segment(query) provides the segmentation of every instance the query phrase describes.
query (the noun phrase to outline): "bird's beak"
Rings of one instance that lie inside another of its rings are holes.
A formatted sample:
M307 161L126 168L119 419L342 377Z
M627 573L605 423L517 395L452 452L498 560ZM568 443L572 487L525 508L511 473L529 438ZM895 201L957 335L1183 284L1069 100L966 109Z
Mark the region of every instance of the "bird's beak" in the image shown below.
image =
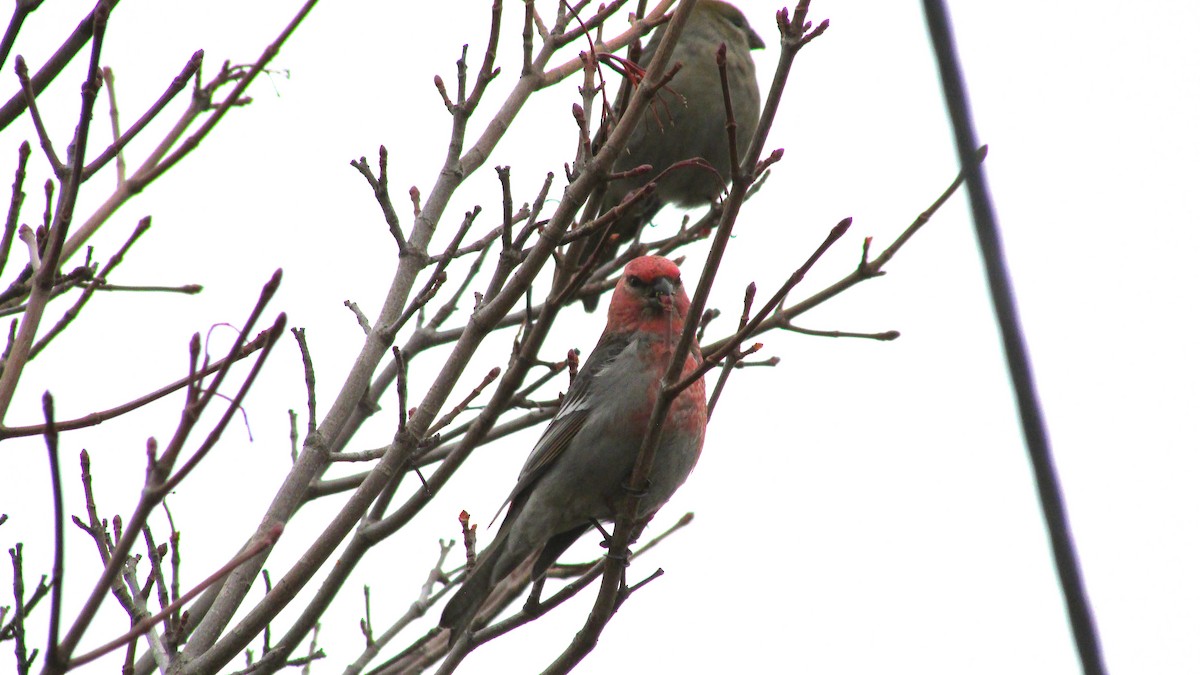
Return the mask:
M748 29L747 31L750 49L762 49L766 46L763 40L755 31Z
M650 290L653 297L658 300L662 305L670 304L670 299L673 295L675 289L669 280L664 277L659 277L653 281Z

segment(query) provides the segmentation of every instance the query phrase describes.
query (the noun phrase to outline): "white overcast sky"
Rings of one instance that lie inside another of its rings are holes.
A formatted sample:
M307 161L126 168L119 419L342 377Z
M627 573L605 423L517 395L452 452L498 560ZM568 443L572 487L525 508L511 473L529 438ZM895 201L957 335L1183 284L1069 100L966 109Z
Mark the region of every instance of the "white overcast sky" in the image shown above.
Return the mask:
M1021 438L963 194L957 195L893 261L888 273L802 318L806 328L903 334L891 344L776 334L762 340L779 367L736 372L710 425L701 465L659 517L663 525L693 510L696 521L630 570L631 578L667 571L624 606L579 672L1070 673L1078 669ZM1111 673L1200 673L1200 465L1196 277L1200 204L1200 7L1193 2L950 3L993 194L1083 569ZM431 82L435 73L451 81L461 44L470 42L469 65L480 63L489 2L458 0L439 3L321 3L252 90L254 105L232 114L184 164L123 209L92 242L105 260L144 214L155 222L111 282L205 285L202 296L101 296L67 336L31 366L7 424L36 422L44 388L57 394L60 419L106 408L182 375L190 333L242 320L272 270L284 269L284 286L272 307L309 332L323 411L359 347L362 335L342 301L352 299L373 317L394 270L395 252L373 197L349 161L388 146L397 207L411 184L428 193L443 158L449 119ZM832 28L801 53L767 147L787 150L764 190L745 207L713 300L731 322L749 280L766 296L841 218L854 216L851 233L819 266L795 297L842 276L856 263L863 236L885 246L943 190L957 169L919 2L817 2L811 12ZM288 336L245 407L254 440L239 426L169 501L183 536L185 586L205 577L249 535L288 465L287 409L304 410L298 352ZM123 121L131 123L196 49L206 49L205 73L227 60L252 63L299 3L122 1L112 15L103 62L115 69ZM457 537L457 511L490 516L506 495L537 430L482 451L408 532L376 548L322 622L319 673L336 673L360 651L361 585L369 582L377 631L406 610L444 538ZM477 202L489 227L500 211L494 165L511 165L517 202L531 200L546 171L558 171L574 152L573 81L533 99L508 136L447 211L439 242ZM69 512L83 514L75 455L84 447L92 454L102 512L129 514L142 479L145 437L168 437L178 418L177 398L98 429L63 436ZM50 502L41 440L5 442L0 482L1 542L25 541L28 578L50 567ZM467 658L461 673L540 672L581 625L592 600L589 596ZM88 3L54 0L33 15L14 51L39 64ZM341 503L335 499L304 509L267 565L277 577ZM99 568L91 542L68 526L68 616L79 605ZM509 0L500 63L505 70L485 99L480 119L502 101L518 71L520 3ZM756 58L764 92L778 54L773 14L781 2L740 3L769 47ZM602 326L580 312L544 353L591 348ZM19 141L36 138L27 118L0 134L0 175L10 175ZM46 170L35 144L24 222L38 221ZM507 337L498 339L463 378L467 389L504 358ZM48 94L74 115L82 60ZM391 439L395 413L368 425L354 449L380 446ZM124 618L114 610L89 631L85 647L120 633ZM80 213L89 213L106 195L107 175L81 197ZM704 249L694 248L682 270L689 288L698 276ZM63 147L74 118L50 115ZM109 112L101 102L94 127L103 139ZM0 77L5 98L16 86L10 67ZM129 150L132 165L148 150L144 141ZM226 345L231 331L216 329L213 345ZM113 672L113 659L88 672ZM578 559L597 553L590 539Z

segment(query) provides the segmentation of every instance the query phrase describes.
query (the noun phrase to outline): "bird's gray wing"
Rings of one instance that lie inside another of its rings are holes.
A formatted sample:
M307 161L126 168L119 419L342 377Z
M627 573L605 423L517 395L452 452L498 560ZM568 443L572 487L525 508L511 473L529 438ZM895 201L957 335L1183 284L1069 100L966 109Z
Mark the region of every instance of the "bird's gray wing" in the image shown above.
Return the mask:
M630 335L604 335L576 376L561 404L559 410L533 449L521 471L515 486L495 516L537 482L561 455L587 420L590 408L589 397L595 376L615 360L633 342Z

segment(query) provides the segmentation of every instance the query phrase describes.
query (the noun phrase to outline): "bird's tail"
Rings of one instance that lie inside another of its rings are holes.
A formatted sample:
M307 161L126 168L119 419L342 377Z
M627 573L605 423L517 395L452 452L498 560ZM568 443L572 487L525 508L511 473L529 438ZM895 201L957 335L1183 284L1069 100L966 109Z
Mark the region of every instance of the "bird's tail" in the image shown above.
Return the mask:
M581 303L586 312L591 313L595 311L598 307L600 299L600 294L589 294L581 297Z
M439 625L452 630L452 641L468 627L478 611L490 594L494 584L494 575L497 563L501 557L500 552L504 546L504 540L498 539L478 558L474 567L467 575L458 591L451 597L440 618Z
M520 550L509 551L508 531L510 523L506 519L495 541L478 557L475 565L464 580L461 587L448 602L439 621L440 626L451 629L451 644L464 633L487 602L496 586L509 576L518 570L534 579L542 578L549 567L574 541L591 528L592 524L586 524L554 536L543 545L530 549L525 549L514 543Z

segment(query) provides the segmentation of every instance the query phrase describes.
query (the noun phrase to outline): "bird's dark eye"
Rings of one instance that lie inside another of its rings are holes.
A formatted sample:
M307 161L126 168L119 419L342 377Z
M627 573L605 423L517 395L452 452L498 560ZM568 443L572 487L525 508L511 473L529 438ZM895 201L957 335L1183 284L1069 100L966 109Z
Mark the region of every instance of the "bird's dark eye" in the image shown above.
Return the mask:
M731 7L725 7L719 14L719 16L734 27L744 32L748 29L748 25L742 13Z
M646 284L643 280L633 275L628 275L626 278L626 282L630 287L635 288L643 288Z

